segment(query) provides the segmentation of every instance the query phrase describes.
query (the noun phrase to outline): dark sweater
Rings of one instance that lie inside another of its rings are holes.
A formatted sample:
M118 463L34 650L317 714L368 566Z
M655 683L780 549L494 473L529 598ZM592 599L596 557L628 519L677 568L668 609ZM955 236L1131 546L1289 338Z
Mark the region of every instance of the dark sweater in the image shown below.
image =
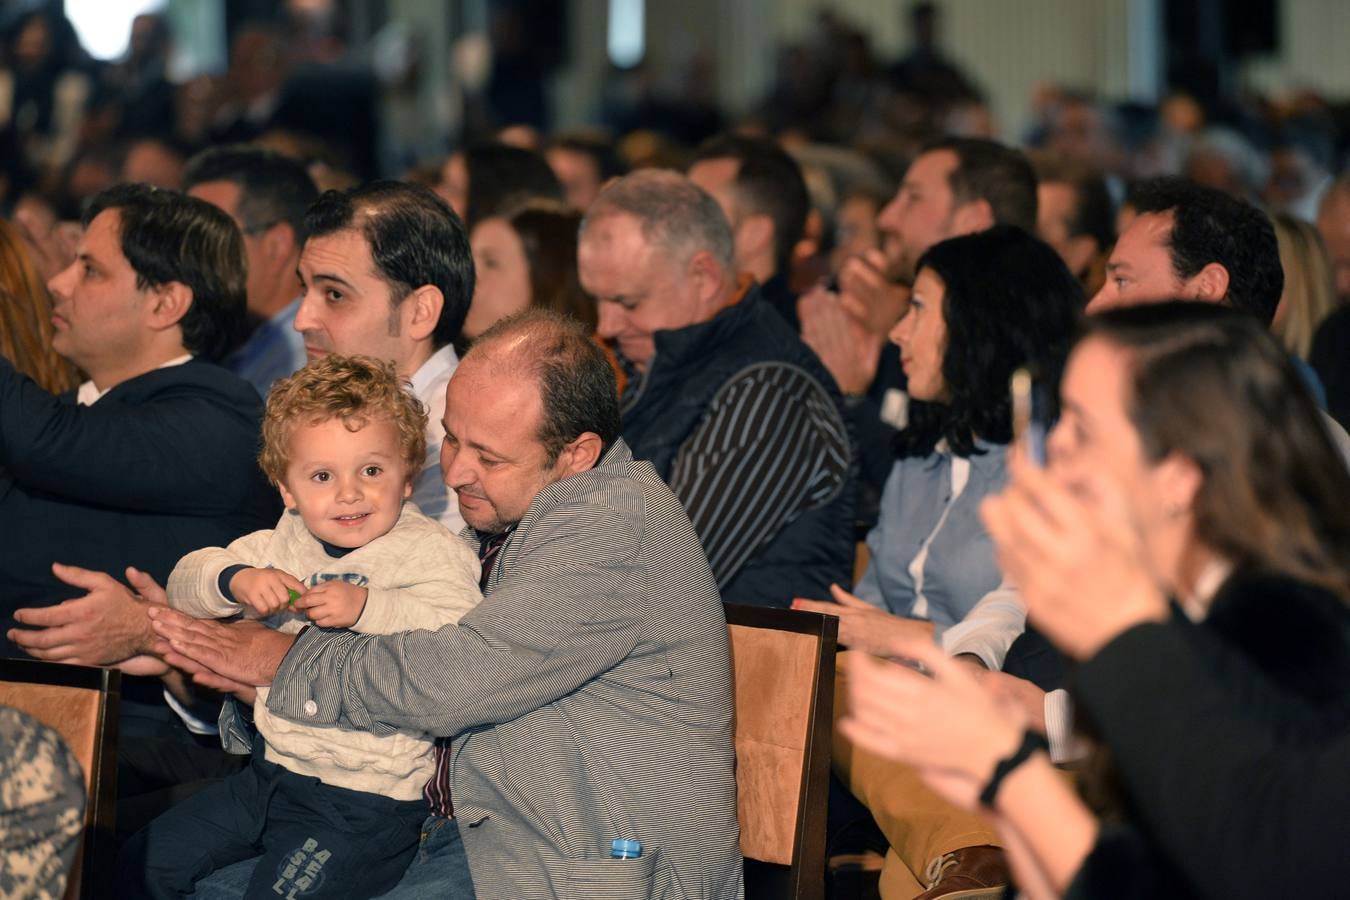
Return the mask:
M1331 594L1278 576L1248 575L1230 578L1212 604L1210 616L1199 626L1178 618L1166 624L1139 626L1118 637L1077 672L1076 694L1083 716L1090 718L1109 747L1127 798L1129 814L1126 824L1107 827L1067 894L1071 897L1155 897L1262 898L1284 896L1341 896L1350 882L1350 856L1344 852L1345 798L1350 797L1350 610Z

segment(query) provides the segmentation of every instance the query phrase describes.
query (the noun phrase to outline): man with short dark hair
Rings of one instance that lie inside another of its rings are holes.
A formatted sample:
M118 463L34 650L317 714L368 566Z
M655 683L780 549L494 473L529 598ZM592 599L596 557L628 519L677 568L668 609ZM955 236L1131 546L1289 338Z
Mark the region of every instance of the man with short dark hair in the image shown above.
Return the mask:
M543 153L562 188L566 203L583 214L607 182L626 173L626 168L613 147L612 141L605 137L581 132L561 134L552 140Z
M1115 210L1104 178L1085 165L1054 157L1040 157L1035 160L1037 178L1038 208L1037 235L1052 246L1083 285L1087 297L1095 294L1103 284L1105 259L1115 241Z
M292 373L306 362L302 338L292 326L300 303L300 288L296 269L305 236L304 212L317 196L317 189L302 163L270 150L246 144L207 149L190 160L184 177L184 192L217 206L233 219L241 231L248 260L247 308L253 327L249 338L226 359L225 365L251 383L265 398L273 381Z
M1181 178L1163 177L1140 182L1131 189L1126 201L1136 215L1122 232L1107 263L1106 283L1087 305L1088 312L1138 304L1191 300L1224 304L1251 315L1269 330L1284 287L1284 275L1273 225L1264 212L1223 192ZM1333 417L1323 414L1329 436L1350 465L1350 437ZM1294 359L1314 387L1318 387L1316 373L1300 360Z
M1164 177L1142 181L1131 189L1125 203L1135 211L1135 217L1121 233L1107 263L1106 283L1088 303L1089 312L1120 306L1185 299L1223 303L1253 315L1269 328L1285 282L1273 226L1264 212L1222 192L1180 178Z
M413 499L424 513L457 532L464 524L439 475L435 458L444 435L440 425L446 386L458 360L450 342L459 334L472 296L475 276L469 243L463 224L444 201L424 186L381 180L343 191L326 192L309 208L305 220L306 238L297 267L303 294L294 322L310 360L329 354L367 355L393 363L399 375L411 381L413 392L428 409L427 458L415 481Z
M209 362L224 354L243 315L245 256L239 233L225 213L202 201L140 185L122 185L95 196L84 217L86 229L75 262L52 279L54 348L90 377L74 394L53 398L0 359L0 518L6 532L0 559L5 611L43 631L11 630L9 639L39 658L107 665L146 651L151 638L142 603L109 609L83 598L59 602L92 585L54 562L118 574L130 565L162 579L182 555L201 546L224 544L275 519L280 504L255 464L262 401L247 383Z
M728 134L709 139L696 150L695 161L688 170L689 180L712 196L722 209L732 229L736 270L752 274L759 284L761 295L796 331L800 330L795 296L788 285L794 250L802 236L810 206L806 185L797 162L774 141L768 138Z
M650 460L685 506L702 541L725 602L786 607L795 596L851 581L855 469L839 395L828 373L788 325L761 298L757 286L735 275L731 229L714 199L685 178L672 172L642 171L616 181L602 192L586 215L577 247L580 284L598 301L598 334L612 345L631 375L621 401L624 435L636 456Z
M269 710L306 724L359 729L407 727L440 735L437 772L424 792L431 806L420 851L401 882L387 897L626 897L737 898L742 893L732 726L732 688L727 628L715 582L689 518L649 463L634 460L620 433L614 379L603 352L579 325L555 314L534 310L496 324L475 342L449 383L441 461L445 480L456 492L483 559L484 600L455 626L388 636L311 629L297 638L245 623L236 627L156 610L157 627L173 642L169 660L205 670L205 681L249 695L248 685L271 683ZM248 862L225 870L198 885L197 897L235 896L251 874ZM611 860L612 844L624 838L640 843L638 859Z

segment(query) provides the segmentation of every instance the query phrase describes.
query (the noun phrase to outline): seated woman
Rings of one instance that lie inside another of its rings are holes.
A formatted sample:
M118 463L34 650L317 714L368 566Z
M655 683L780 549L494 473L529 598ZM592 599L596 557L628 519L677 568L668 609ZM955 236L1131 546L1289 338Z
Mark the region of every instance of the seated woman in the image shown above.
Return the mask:
M1052 768L1015 708L1001 703L967 671L917 641L904 652L932 670L930 679L895 666L855 660L849 721L840 726L857 745L918 767L926 781L955 802L989 815L1005 841L1021 889L1029 896L1334 896L1344 884L1344 854L1334 842L1343 813L1326 803L1311 824L1300 807L1258 802L1272 794L1245 754L1286 748L1301 758L1319 759L1318 749L1344 747L1350 725L1350 537L1350 479L1322 428L1315 406L1287 356L1257 324L1227 309L1203 304L1170 304L1117 310L1096 318L1070 358L1063 385L1063 417L1050 439L1051 465L1045 473L1017 458L1009 490L985 504L984 516L1005 570L1026 599L1032 621L1072 657L1083 660L1092 725L1118 766L1110 818L1100 820ZM1131 668L1142 685L1170 685L1157 660L1139 653L1122 669L1120 653L1168 645L1187 648L1193 663L1176 686L1121 700ZM1262 746L1200 741L1188 723L1198 704L1210 733L1232 733L1233 710L1242 710L1240 733L1261 735ZM1099 653L1116 678L1113 686L1092 670ZM1300 834L1325 835L1296 845L1285 838L1296 825ZM1213 718L1215 691L1224 691L1223 718ZM1234 771L1259 775L1256 781L1234 782ZM1172 752L1192 763L1188 770L1172 765ZM1266 821L1267 806L1285 819Z
M557 202L536 199L504 215L485 218L472 229L471 239L476 275L474 295L462 329L463 336L470 341L499 320L535 305L575 317L594 333L597 315L595 305L580 288L576 265L576 244L581 215Z
M1080 285L1050 246L1016 228L1003 226L936 244L920 259L909 311L892 332L909 382L909 425L897 437L897 456L882 497L880 521L867 538L871 561L853 596L833 587L836 604L797 600L795 607L839 616L839 643L884 657L911 638L938 639L949 653L966 655L994 670L1024 624L1025 612L1014 592L1005 588L992 543L977 515L980 501L1003 488L1006 478L1005 456L1011 437L1010 377L1017 368L1031 365L1053 382L1069 345L1083 300ZM976 857L987 859L994 851L966 852L995 842L995 836L978 821L958 815L919 786L913 772L837 745L835 767L853 792L869 809L893 848L881 875L883 897L934 897L948 892L937 882L958 878Z

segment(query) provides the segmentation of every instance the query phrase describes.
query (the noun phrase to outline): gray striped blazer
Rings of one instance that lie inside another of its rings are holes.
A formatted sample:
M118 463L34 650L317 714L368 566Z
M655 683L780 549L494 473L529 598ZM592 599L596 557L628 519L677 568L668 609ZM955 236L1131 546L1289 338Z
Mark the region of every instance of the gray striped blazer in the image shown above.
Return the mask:
M593 470L558 481L539 492L496 560L484 601L454 626L389 636L311 630L301 637L276 675L268 705L272 712L300 721L379 731L399 727L453 736L452 798L478 896L484 900L738 898L743 894L735 791L731 673L727 630L718 591L699 542L679 502L647 462L636 462L620 440ZM614 838L637 838L644 848L638 860L609 859Z

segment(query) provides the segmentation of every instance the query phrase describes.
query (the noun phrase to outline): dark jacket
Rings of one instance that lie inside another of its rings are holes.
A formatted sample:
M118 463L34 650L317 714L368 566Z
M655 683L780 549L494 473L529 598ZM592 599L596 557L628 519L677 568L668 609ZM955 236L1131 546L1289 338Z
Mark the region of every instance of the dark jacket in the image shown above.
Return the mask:
M1210 897L1340 896L1350 880L1350 856L1344 852L1345 801L1350 789L1350 608L1329 593L1279 576L1252 573L1230 577L1214 600L1208 618L1197 626L1178 616L1165 625L1138 626L1117 638L1077 672L1075 691L1080 709L1108 745L1128 804L1126 822L1107 826L1067 894L1071 897Z
M49 570L53 560L122 576L127 565L143 569L162 584L179 558L193 549L226 544L242 534L272 525L281 510L277 492L265 480L256 463L262 402L249 384L215 365L196 360L150 372L117 385L92 406L78 407L73 394L52 396L0 359L0 599L5 628L13 627L12 614L16 608L47 606L84 593L57 580ZM0 655L15 655L18 650L4 639Z
M841 428L845 428L840 396L833 380L816 356L753 288L741 301L722 311L710 321L656 334L656 354L646 378L630 387L623 404L623 434L637 458L650 460L660 475L670 483L674 463L684 445L703 422L712 403L724 387L753 367L777 363L806 373L830 397ZM854 552L853 521L857 468L850 449L849 467L841 488L822 504L804 510L790 520L724 582L724 573L717 573L724 602L786 607L795 596L828 596L829 583L850 584ZM760 452L775 453L782 448L760 448ZM725 465L744 461L730 456ZM695 516L694 527L704 534Z

